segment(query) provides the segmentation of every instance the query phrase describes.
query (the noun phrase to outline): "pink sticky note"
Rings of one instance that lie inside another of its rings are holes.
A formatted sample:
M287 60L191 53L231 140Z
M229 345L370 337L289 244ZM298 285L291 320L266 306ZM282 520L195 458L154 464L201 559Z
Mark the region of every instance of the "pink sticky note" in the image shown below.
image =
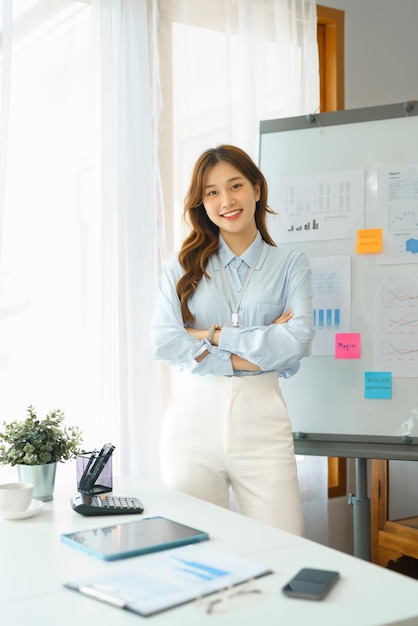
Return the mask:
M335 359L359 359L361 354L361 333L336 333L335 338Z

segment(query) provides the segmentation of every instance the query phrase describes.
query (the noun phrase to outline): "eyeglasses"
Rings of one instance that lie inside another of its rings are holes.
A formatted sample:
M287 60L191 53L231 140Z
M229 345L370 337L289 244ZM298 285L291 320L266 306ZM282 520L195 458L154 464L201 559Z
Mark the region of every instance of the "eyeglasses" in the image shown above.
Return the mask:
M195 604L204 609L205 613L209 615L223 613L227 612L239 606L243 598L246 602L257 597L262 594L262 590L256 587L254 581L252 580L237 587L229 587L215 594L197 599Z

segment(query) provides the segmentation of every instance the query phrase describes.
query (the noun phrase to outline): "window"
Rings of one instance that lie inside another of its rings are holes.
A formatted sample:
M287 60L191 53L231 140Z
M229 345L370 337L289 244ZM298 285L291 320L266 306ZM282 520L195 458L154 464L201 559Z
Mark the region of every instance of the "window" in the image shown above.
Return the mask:
M208 13L206 0L160 0L161 21L159 27L161 82L163 107L160 127L168 130L159 152L159 159L165 196L163 205L174 208L166 211L166 238L168 251L177 248L184 235L181 220L183 201L193 164L197 156L209 146L224 142L238 144L256 160L259 146L258 128L260 120L301 114L318 108L319 100L318 70L315 38L316 10L303 10L298 2L284 7L270 0L262 3L214 0ZM310 6L316 8L315 3L310 0Z
M3 236L1 244L0 300L0 365L2 414L18 418L15 407L20 405L22 413L32 402L41 413L57 408L64 410L70 423L80 423L86 437L95 435L97 423L96 379L100 364L97 359L95 321L100 306L94 262L100 255L97 237L100 212L100 189L97 183L97 156L93 148L97 143L99 124L92 57L90 6L77 2L51 3L22 2L13 14L10 84L0 56L0 69L3 89L9 97L7 139L7 158Z

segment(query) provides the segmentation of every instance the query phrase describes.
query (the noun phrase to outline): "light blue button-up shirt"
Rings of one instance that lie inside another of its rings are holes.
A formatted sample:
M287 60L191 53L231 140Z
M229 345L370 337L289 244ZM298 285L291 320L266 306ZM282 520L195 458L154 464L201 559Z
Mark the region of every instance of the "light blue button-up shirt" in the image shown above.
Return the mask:
M169 259L162 274L158 299L151 332L155 358L166 361L180 370L185 368L198 375L210 374L228 376L258 375L276 370L281 377L290 377L300 368L300 359L310 355L312 341L314 334L313 323L311 270L307 256L303 253L266 244L258 233L254 243L239 257L235 256L220 235L218 256L225 270L221 269L216 254L210 258L207 268L210 278L202 277L196 290L189 300L189 307L196 320L191 326L198 329L208 329L212 323L222 326L218 347L211 345L207 339L199 340L191 336L185 329L181 313L180 302L176 292L176 285L183 272L176 252ZM254 372L232 370L231 354L235 354L259 366L262 371ZM255 262L255 267L238 307L239 328L230 327L232 309L239 301L247 273ZM295 316L285 324L272 323L290 307ZM199 362L195 359L207 350L210 354ZM230 296L235 300L232 307Z

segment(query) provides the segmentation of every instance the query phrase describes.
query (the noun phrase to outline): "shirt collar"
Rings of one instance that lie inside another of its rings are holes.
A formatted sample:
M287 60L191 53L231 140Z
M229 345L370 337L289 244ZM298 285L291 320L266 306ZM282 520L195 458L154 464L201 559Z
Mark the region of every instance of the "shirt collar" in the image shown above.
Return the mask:
M255 261L259 252L259 248L264 244L260 233L258 230L254 241L240 257L250 268ZM219 235L219 240L218 255L223 266L227 267L229 264L236 256L228 246L221 235ZM260 256L257 265L254 269L260 269L265 259L267 252L267 247L266 245ZM214 261L215 270L219 270L218 260L215 256Z

